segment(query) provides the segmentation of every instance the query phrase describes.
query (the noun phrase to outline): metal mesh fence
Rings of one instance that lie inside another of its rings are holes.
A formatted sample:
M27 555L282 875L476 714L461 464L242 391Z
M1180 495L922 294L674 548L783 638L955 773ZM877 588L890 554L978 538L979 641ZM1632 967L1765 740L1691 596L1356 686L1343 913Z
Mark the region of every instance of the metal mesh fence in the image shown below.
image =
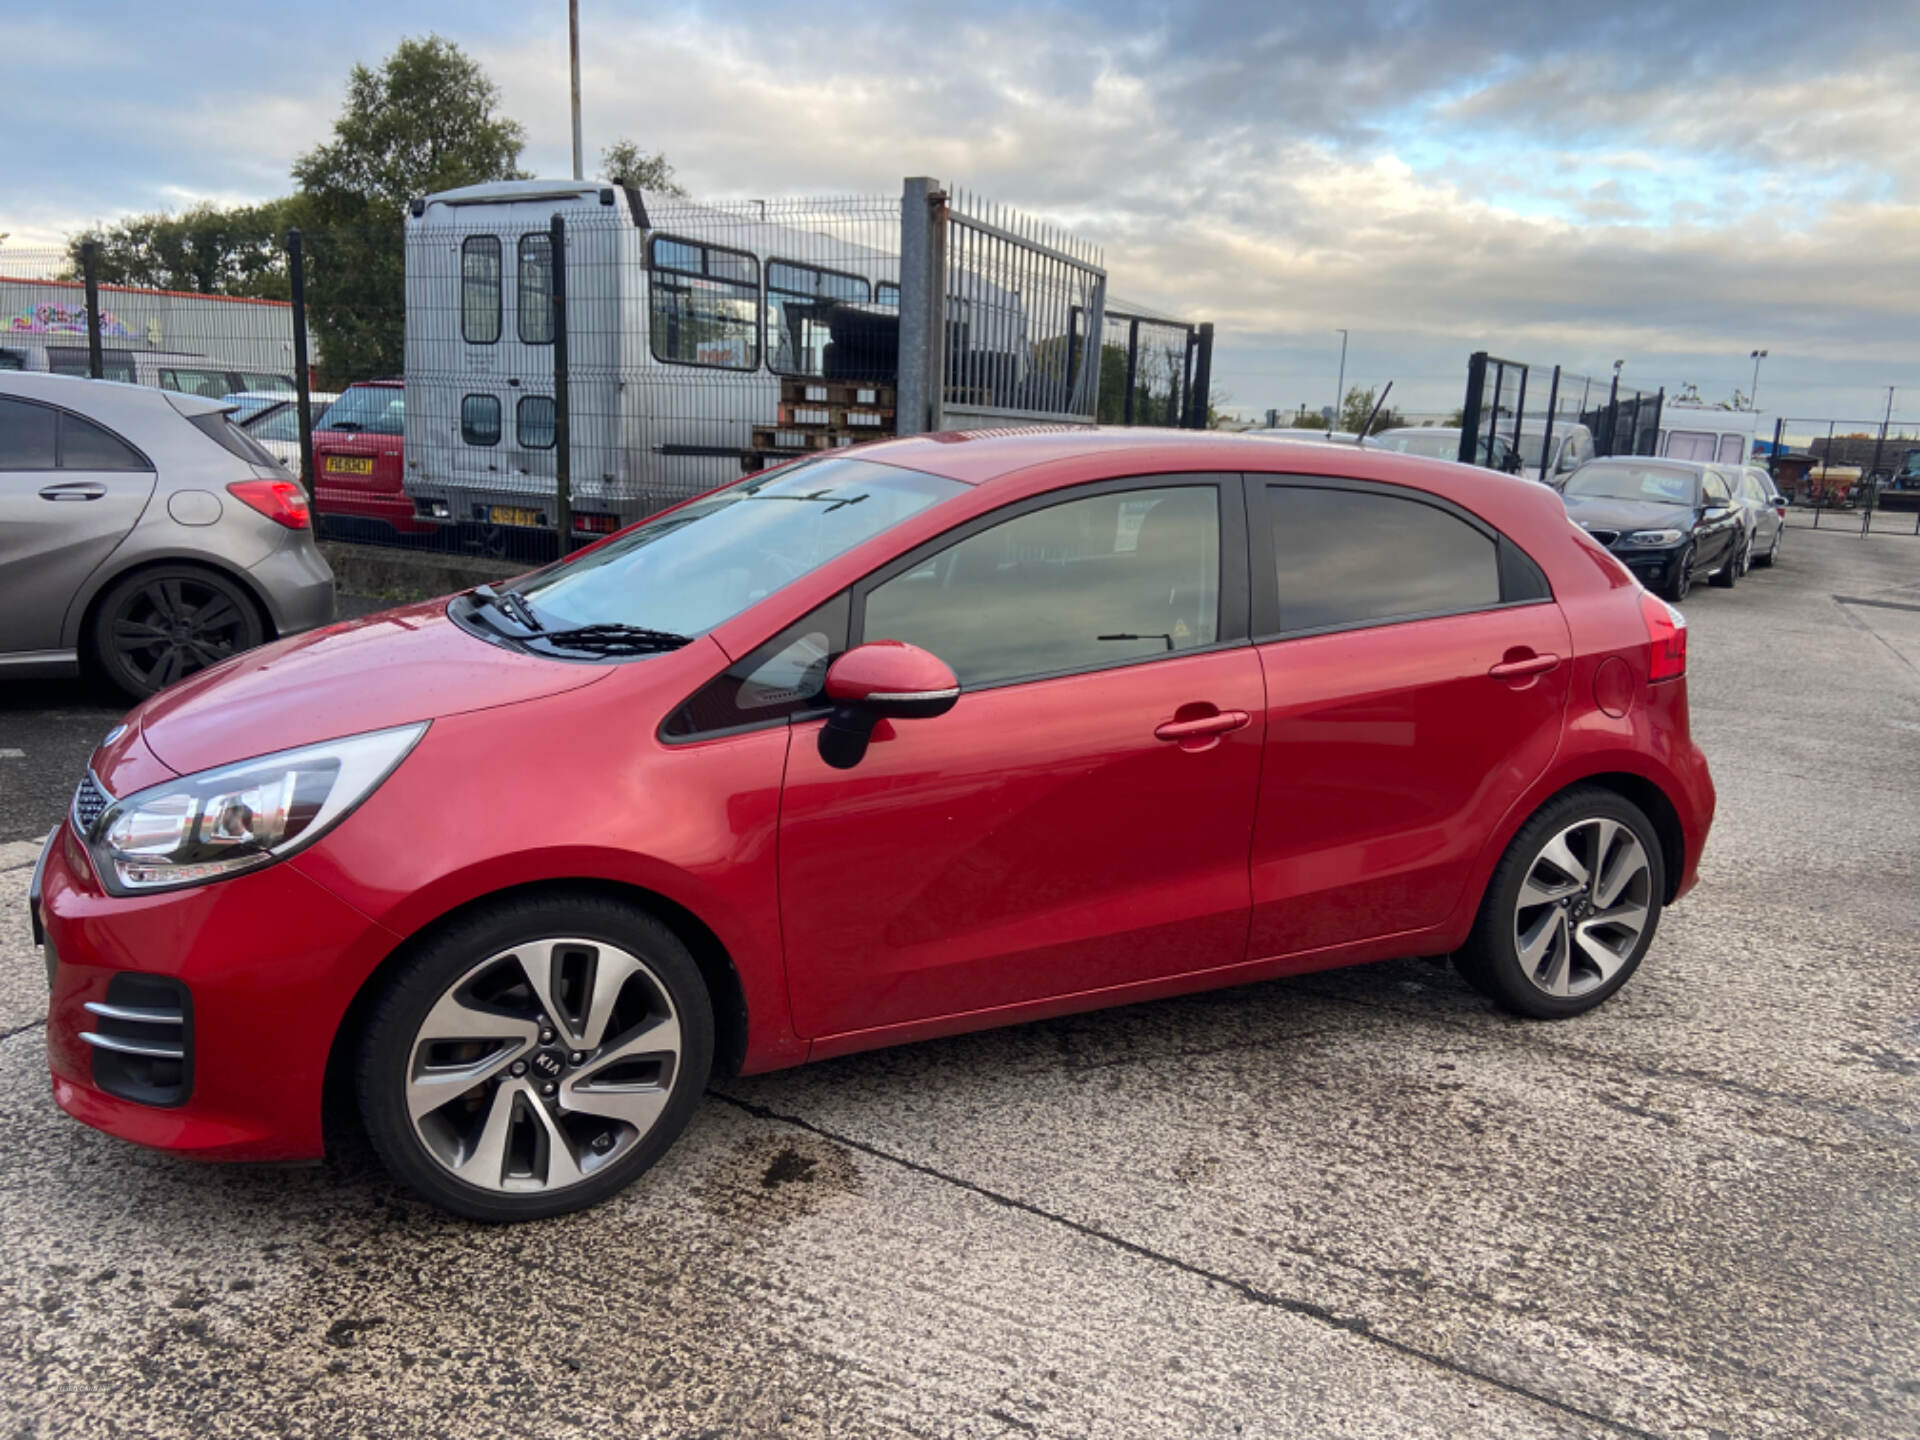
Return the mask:
M1609 455L1652 455L1658 450L1665 391L1646 392L1620 383L1618 375L1600 378L1477 352L1470 358L1466 398L1461 413L1456 459L1550 482L1589 459Z
M1010 210L911 180L902 196L707 203L594 183L519 181L422 198L390 221L300 234L194 283L258 290L243 296L114 284L112 266L173 278L163 256L0 249L0 366L99 376L235 400L238 420L309 484L321 531L334 538L446 548L537 562L765 465L918 429L1051 423L1204 424L1211 330L1144 313L1105 318L1105 274L1092 247ZM920 338L904 349L903 295L926 296ZM926 408L901 423L909 377Z
M1857 516L1860 532L1894 529L1920 535L1920 424L1893 421L1890 415L1874 420L1779 417L1755 447L1779 491L1792 501L1797 522L1813 527L1850 523Z

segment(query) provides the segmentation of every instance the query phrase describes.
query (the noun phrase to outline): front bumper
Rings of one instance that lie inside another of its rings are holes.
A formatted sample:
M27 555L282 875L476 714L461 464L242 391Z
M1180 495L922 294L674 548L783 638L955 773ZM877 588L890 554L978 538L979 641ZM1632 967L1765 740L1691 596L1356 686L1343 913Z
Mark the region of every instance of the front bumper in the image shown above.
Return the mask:
M1610 552L1647 588L1658 588L1667 585L1673 577L1683 552L1681 548L1663 549L1635 549L1615 547Z
M70 824L62 824L43 853L35 909L44 932L50 975L48 1054L56 1103L76 1119L120 1138L205 1159L290 1160L322 1155L322 1094L331 1044L353 995L398 939L285 862L211 885L121 900L103 893ZM95 1049L80 1037L100 1023L84 1006L105 1001L114 976L129 973L170 978L187 987L192 1013L192 1083L183 1101L166 1109L121 1098L95 1083Z

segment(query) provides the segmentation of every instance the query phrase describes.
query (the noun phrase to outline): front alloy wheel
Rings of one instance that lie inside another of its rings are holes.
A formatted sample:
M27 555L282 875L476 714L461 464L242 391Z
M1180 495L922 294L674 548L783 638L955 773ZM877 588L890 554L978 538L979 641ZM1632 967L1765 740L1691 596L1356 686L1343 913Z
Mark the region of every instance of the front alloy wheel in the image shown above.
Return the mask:
M131 698L144 698L198 670L220 663L263 642L266 631L253 601L236 583L213 571L190 565L170 565L137 572L116 583L101 600L96 612L92 637L95 656L106 679Z
M370 1137L388 1167L434 1202L472 1219L509 1220L557 1214L596 1202L627 1184L651 1164L684 1127L705 1085L712 1051L712 1011L697 969L677 939L645 914L595 898L516 907L507 926L488 916L477 931L451 931L419 958L376 1010L362 1053L361 1099Z
M1665 892L1664 859L1645 813L1614 791L1582 787L1551 801L1516 834L1489 884L1471 938L1454 959L1469 982L1507 1009L1535 1018L1567 1018L1595 1007L1625 983L1653 941Z

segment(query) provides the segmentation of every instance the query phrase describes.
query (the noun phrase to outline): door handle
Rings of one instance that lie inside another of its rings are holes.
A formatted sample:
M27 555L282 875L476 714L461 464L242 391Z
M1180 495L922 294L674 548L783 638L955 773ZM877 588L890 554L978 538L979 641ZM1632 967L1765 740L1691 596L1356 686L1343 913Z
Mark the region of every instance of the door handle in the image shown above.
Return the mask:
M1244 711L1231 710L1187 720L1168 721L1155 728L1155 738L1165 741L1176 742L1221 736L1243 728L1250 722L1250 714Z
M107 487L99 482L65 482L41 488L38 492L40 498L51 501L77 501L95 500L106 497Z
M1560 663L1560 658L1557 654L1544 653L1495 664L1488 672L1490 678L1501 680L1523 679L1550 671Z

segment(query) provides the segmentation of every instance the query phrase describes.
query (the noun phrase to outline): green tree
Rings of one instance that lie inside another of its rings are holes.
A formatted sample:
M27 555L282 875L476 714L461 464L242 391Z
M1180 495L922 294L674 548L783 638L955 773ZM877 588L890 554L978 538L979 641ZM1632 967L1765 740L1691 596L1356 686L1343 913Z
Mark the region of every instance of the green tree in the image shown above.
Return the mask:
M684 197L688 192L675 179L675 169L662 152L645 152L632 139L622 138L602 149L600 178L669 196Z
M431 36L404 40L377 70L355 64L332 139L299 157L292 170L300 189L291 214L306 234L309 324L317 339L329 383L401 373L404 356L404 210L411 197L494 180L524 178L517 166L525 135L521 125L497 112L499 93L480 66L451 42Z
M1367 424L1379 397L1375 388L1370 387L1364 390L1356 386L1349 389L1342 404L1339 429L1351 433L1360 433ZM1384 405L1366 433L1374 434L1403 424L1402 416Z
M1317 411L1309 411L1302 405L1291 422L1291 428L1311 430L1323 430L1327 428L1326 418Z
M77 272L83 245L90 240L97 244L100 282L204 294L287 299L288 283L282 240L292 201L278 198L258 205L223 208L206 202L177 215L154 213L126 218L102 231L88 231L69 240L69 252Z

